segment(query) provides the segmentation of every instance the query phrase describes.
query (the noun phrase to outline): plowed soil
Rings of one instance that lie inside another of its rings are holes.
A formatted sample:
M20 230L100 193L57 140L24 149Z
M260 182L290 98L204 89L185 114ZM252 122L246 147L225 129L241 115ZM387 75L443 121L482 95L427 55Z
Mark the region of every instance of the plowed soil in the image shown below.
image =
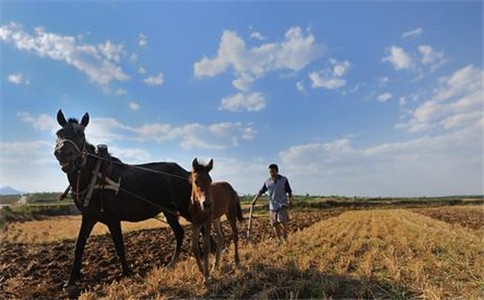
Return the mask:
M75 239L66 239L47 243L16 243L4 241L0 247L0 299L64 299L68 296L62 289L63 283L68 279L72 262L75 243ZM174 250L175 242L173 233L170 228L164 227L157 229L145 229L124 233L127 259L136 277L143 278L156 266L166 266L170 260ZM118 281L122 278L121 266L115 252L111 239L108 234L90 236L84 254L82 272L83 276L79 286L79 291L88 290L94 290L98 287ZM483 209L478 206L463 207L421 208L412 210L449 223L458 223L468 228L480 230L484 229ZM252 247L262 240L271 239L273 235L267 215L259 215L253 218L251 236L250 240L244 238L247 230L247 221L238 224L240 239L240 247ZM305 229L319 221L337 216L342 213L343 209L330 209L316 211L292 213L292 220L289 227L292 232ZM184 242L180 260L191 259L190 242L190 225L186 225ZM229 243L231 233L228 224L224 222L224 232ZM232 246L228 251L234 251ZM55 221L51 226L56 226Z
M447 222L453 224L459 224L465 227L476 230L484 231L484 206L480 205L471 205L467 206L450 206L430 208L420 208L412 209L412 211L428 216L432 218Z
M58 299L67 298L67 294L62 290L62 286L69 276L75 243L75 239L67 239L62 241L37 244L3 242L0 248L0 299ZM125 233L124 237L127 259L130 264L135 276L144 277L155 266L166 266L170 260L174 250L175 242L174 235L170 228L165 227L158 229L147 229ZM83 257L82 277L79 287L80 291L93 288L97 285L110 283L121 279L121 267L109 234L90 236ZM240 237L239 247L244 247L249 244L255 244L264 239L270 239L273 235L267 216L253 217L250 241L244 238L247 230L247 221L238 225ZM290 231L301 230L317 222L341 214L341 209L315 212L293 213L290 225ZM185 228L185 237L180 260L186 260L192 255L190 249L190 228L188 224ZM230 242L231 231L225 221L224 230L227 242Z

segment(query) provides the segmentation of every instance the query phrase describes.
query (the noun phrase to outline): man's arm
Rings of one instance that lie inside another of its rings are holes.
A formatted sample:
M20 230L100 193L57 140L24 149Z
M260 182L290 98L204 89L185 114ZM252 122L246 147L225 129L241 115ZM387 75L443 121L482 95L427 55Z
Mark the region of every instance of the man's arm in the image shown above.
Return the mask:
M256 202L261 195L262 195L260 191L259 191L254 198L251 203L252 207L253 206L257 203Z
M288 179L286 177L285 188L285 192L287 193L288 197L288 203L291 208L293 200L292 190L289 183Z

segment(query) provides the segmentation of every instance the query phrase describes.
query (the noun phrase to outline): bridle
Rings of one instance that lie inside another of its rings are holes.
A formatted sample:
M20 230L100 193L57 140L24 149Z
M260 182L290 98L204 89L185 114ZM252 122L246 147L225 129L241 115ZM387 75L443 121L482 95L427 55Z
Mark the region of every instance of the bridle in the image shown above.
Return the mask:
M76 162L77 161L81 158L81 163L78 164L77 172L81 172L80 171L84 166L86 163L87 159L86 142L84 138L83 142L82 149L73 141L70 139L64 138L66 139L58 138L56 143L55 150L56 151L60 150L66 143L72 146L77 154Z
M83 168L86 165L87 159L86 142L84 138L83 141L82 149L73 141L70 139L64 138L58 138L56 142L55 151L60 150L66 143L73 147L77 155L75 162L77 162L77 169L72 171L71 173L76 172L77 174L76 184L74 193L75 193L74 199L77 201L80 199L80 184L81 172Z

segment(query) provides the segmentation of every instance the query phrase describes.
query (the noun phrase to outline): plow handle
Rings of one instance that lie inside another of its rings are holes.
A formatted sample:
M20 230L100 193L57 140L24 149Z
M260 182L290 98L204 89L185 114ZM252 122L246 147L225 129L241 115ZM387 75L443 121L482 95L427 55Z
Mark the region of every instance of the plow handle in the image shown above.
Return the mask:
M250 233L252 224L252 218L254 205L251 205L249 215L249 220L248 224L247 237L248 238L250 237Z

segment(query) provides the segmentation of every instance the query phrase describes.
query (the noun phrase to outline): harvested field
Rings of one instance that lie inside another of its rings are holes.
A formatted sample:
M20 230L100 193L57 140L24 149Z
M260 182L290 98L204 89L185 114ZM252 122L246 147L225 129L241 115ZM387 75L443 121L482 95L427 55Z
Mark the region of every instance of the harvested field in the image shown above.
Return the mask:
M405 209L351 211L331 210L293 213L290 243L275 248L267 216L259 216L253 220L252 241L242 240L240 250L242 267L238 270L233 269L232 245L223 256L221 269L213 273L214 283L209 286L202 285L202 278L189 251L189 239L185 239L180 263L171 271L163 267L169 260L174 247L174 236L169 228L136 230L124 234L127 250L127 257L137 277L131 279L121 278L121 268L108 235L92 236L88 242L83 261L83 279L80 285L81 299L144 298L164 299L173 298L301 298L428 298L435 299L454 298L475 299L484 297L484 242L474 229L432 218ZM55 242L37 243L21 243L3 242L0 251L0 295L6 298L66 298L61 286L68 276L74 248L74 239ZM457 207L456 214L463 219L470 218ZM245 234L246 224L239 224L239 230ZM456 207L448 207L450 215Z
M62 298L67 296L62 290L63 282L68 278L73 256L75 239L66 239L53 242L32 243L31 241L19 243L5 240L0 247L0 295L8 299L15 298ZM169 262L174 248L174 236L170 228L162 226L164 228L138 230L125 233L124 236L128 261L132 264L132 268L135 274L142 277L146 276L155 266L164 266ZM81 288L95 287L115 281L121 280L121 268L109 235L91 235L87 244L83 259L83 280ZM341 211L330 211L328 212L316 212L294 213L294 220L291 224L291 231L301 230L321 220L341 213ZM261 240L271 238L272 232L266 216L260 216L253 219L251 240L254 244ZM190 241L189 227L184 226L186 234L181 260L186 260L192 255L189 249ZM59 225L65 228L64 218L60 218L61 223L56 224L52 218L50 226L55 227ZM246 222L238 225L241 235L246 233ZM247 241L241 240L241 247L247 246ZM80 223L77 223L74 230L68 230L77 232ZM38 241L39 237L35 233L32 238ZM226 227L223 232L232 232ZM31 224L23 223L28 229ZM15 234L6 234L11 237ZM43 238L49 239L45 234Z

